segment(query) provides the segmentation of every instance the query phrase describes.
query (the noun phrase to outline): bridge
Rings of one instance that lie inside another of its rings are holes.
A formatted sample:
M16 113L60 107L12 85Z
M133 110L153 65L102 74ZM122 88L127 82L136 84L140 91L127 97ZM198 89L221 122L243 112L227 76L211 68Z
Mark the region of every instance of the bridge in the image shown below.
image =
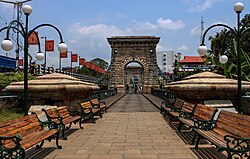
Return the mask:
M180 133L176 132L176 125L169 123L167 118L165 118L160 114L159 107L162 100L155 96L148 94L127 94L119 93L114 96L103 99L109 107L107 113L104 113L102 118L96 117L95 120L96 123L90 122L84 122L83 125L84 129L79 129L78 125L66 131L67 140L60 140L63 150L54 149L54 141L50 143L46 141L43 148L39 150L32 148L27 153L27 158L52 158L56 159L69 158L86 158L90 159L95 158L120 159L129 158L134 159L141 158L158 159L167 158L172 159L176 158L189 159L197 158L208 159L222 159L227 157L217 152L217 150L208 144L203 145L204 148L194 149L194 146L189 144L191 139L192 131L187 131L184 133Z
M102 77L98 78L88 76L66 71L55 69L51 69L51 67L48 67L41 71L41 73L51 74L52 73L60 73L70 75L83 81L88 82L108 85L109 89L115 88L119 92L125 92L125 85L131 85L130 80L134 77L138 80L136 84L141 87L144 93L150 93L152 88L158 88L159 86L157 81L159 76L161 76L166 80L169 78L163 74L159 68L157 64L156 57L156 47L160 39L159 37L151 36L115 36L107 39L111 47L111 59L110 64L106 72ZM131 63L136 63L140 66L132 68L127 66Z

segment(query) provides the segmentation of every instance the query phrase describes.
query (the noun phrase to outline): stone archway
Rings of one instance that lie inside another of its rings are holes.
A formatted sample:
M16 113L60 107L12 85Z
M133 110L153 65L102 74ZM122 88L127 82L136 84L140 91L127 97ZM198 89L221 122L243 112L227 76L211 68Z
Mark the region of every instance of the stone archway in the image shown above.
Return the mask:
M134 62L130 62L124 66L124 84L125 86L128 85L130 89L129 93L130 92L134 92L137 93L141 92L142 89L143 91L144 83L144 69L142 64L132 61ZM139 91L134 91L137 90Z
M157 70L156 51L156 47L160 39L159 37L151 36L115 36L107 39L112 49L111 56L110 81L109 87L117 89L118 92L125 92L125 82L124 77L125 73L124 69L128 63L133 62L137 62L142 65L143 69L143 76L144 86L143 93L151 93L151 88L158 87L157 78Z

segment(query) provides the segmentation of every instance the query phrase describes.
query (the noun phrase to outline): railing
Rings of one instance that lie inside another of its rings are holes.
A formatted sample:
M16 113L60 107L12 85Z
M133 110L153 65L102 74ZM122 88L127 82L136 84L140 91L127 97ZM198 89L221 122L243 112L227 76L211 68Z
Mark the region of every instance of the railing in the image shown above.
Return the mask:
M101 100L114 95L117 93L115 89L110 89L112 90L102 90L93 92L93 93L90 98L91 99L98 98L96 99Z
M157 96L162 99L164 100L174 98L172 94L171 94L169 90L161 89L153 89L152 92L153 95Z
M55 73L59 73L72 76L73 77L74 77L86 82L97 83L97 82L99 79L97 78L84 75L73 73L66 71L55 69L50 67L46 67L48 68L45 68L45 73L48 74ZM41 68L41 73L45 74L44 73L44 69L42 68Z

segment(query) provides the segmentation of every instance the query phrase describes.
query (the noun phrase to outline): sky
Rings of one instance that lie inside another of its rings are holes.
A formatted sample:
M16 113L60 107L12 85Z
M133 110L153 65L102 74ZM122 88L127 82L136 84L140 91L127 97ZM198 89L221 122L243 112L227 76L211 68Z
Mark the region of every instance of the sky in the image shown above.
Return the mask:
M45 23L53 24L60 30L67 45L69 50L77 53L80 57L84 57L87 61L99 57L110 63L111 53L111 48L106 39L112 36L153 36L160 37L160 41L157 47L157 51L162 51L166 50L180 52L185 56L198 56L197 49L200 44L201 30L201 17L203 17L205 29L216 23L223 23L228 25L234 27L236 23L236 15L233 9L234 4L239 1L233 0L125 0L73 0L33 0L25 4L32 5L32 12L29 18L29 30L40 24ZM13 5L0 2L0 29L16 17L16 14ZM39 36L46 36L48 40L55 40L55 45L59 44L59 37L55 30L47 27L38 29ZM59 53L56 46L54 52L47 52L47 66L59 67ZM250 0L241 0L245 7L242 13L242 17L246 14L250 14ZM38 50L36 46L30 46L29 52L34 60ZM206 37L206 45L211 46L207 38L224 28L219 28L209 32ZM62 59L62 67L70 66L70 58ZM7 55L10 57L15 57L14 49ZM5 36L5 32L0 32L0 42ZM0 47L0 56L6 54ZM44 51L44 40L41 38L42 48ZM22 15L22 21L25 22L24 15ZM21 52L19 57L23 57L23 52ZM73 66L78 65L78 63L73 63Z

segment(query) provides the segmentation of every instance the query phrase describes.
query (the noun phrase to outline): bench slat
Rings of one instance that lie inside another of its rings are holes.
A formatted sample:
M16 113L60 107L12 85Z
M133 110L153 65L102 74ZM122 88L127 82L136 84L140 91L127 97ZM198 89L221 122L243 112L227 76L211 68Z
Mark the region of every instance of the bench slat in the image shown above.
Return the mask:
M226 133L235 136L247 138L250 138L250 116L234 113L232 113L222 110L220 113L215 125L214 131L219 131L221 129L225 130L224 134ZM220 129L219 130L215 130L218 129Z
M204 120L209 121L214 117L215 113L217 110L217 108L206 106L202 104L197 104L197 105L194 111L194 116Z

